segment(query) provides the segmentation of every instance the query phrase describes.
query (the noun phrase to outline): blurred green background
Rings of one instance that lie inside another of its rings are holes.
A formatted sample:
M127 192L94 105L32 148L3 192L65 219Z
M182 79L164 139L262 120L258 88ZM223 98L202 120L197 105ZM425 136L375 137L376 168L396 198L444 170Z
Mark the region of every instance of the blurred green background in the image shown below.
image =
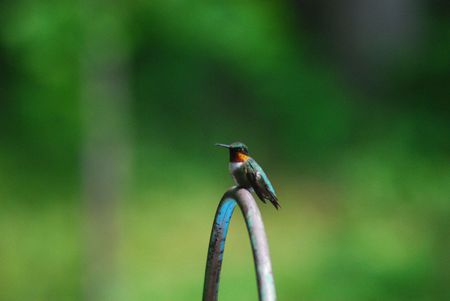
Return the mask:
M269 174L283 206L279 212L259 202L267 230L279 300L449 300L450 128L450 6L448 1L393 0L374 1L180 1L1 1L0 11L0 300L200 300L208 241L214 213L220 197L233 182L227 173L228 154L212 144L243 141ZM257 300L256 284L249 242L240 212L236 212L230 229L222 273L220 300Z

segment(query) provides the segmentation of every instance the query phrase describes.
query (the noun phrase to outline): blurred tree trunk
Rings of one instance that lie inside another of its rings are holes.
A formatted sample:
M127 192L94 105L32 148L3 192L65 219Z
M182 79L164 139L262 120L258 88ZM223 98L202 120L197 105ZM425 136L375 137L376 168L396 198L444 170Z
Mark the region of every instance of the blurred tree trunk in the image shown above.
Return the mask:
M86 301L118 300L117 287L118 282L117 261L117 246L119 237L118 212L119 203L124 197L129 176L130 160L129 117L130 96L128 80L128 68L129 60L127 50L128 44L126 40L123 9L105 1L87 1L82 4L84 39L81 54L81 99L84 130L84 139L82 155L82 181L85 213L86 265L84 282Z
M314 32L321 47L320 51L324 52L328 55L334 56L342 70L348 74L353 83L369 88L371 92L379 92L379 81L386 77L384 73L389 71L389 65L403 55L417 50L420 45L422 34L420 30L424 21L424 4L419 0L351 0L337 1L315 0L293 0L299 16L300 26L310 32Z

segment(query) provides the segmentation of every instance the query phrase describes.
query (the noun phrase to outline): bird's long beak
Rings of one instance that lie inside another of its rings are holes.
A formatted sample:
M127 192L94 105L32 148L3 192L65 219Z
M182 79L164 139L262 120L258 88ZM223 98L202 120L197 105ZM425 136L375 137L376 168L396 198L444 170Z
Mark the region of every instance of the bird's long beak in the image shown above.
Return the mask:
M230 148L230 145L217 143L214 145L226 148Z

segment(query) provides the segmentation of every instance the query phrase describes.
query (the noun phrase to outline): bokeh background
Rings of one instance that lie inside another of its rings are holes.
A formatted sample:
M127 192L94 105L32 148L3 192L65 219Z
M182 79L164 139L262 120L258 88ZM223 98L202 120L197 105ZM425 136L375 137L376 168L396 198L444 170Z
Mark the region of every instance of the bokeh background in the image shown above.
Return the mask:
M260 204L268 234L279 300L409 300L449 300L450 126L449 122L450 70L450 2L410 0L282 1L22 1L1 1L0 10L0 300L200 300L211 222L221 194L233 184L227 172L228 154L212 144L243 141L270 176L278 192L282 210ZM257 300L257 291L250 246L240 212L236 212L227 241L220 293L220 300Z

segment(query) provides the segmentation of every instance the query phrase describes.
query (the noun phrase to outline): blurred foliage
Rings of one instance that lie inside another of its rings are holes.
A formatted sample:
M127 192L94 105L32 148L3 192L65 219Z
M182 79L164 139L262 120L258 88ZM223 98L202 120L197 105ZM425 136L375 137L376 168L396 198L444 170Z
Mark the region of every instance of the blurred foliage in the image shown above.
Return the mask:
M135 1L111 4L108 10L100 2L2 1L0 9L0 300L79 300L83 298L85 260L81 190L81 150L85 132L80 102L83 64L89 34L123 37L123 50L128 59L128 83L132 94L129 129L132 134L133 168L129 197L120 203L118 283L114 291L120 300L199 300L210 228L217 200L231 181L226 173L226 153L213 147L214 142L244 141L261 164L269 171L284 207L279 213L262 206L271 249L279 300L449 300L448 238L450 205L449 127L450 29L448 5L443 1L421 1L418 28L415 46L397 47L388 60L377 40L368 38L371 50L359 56L341 56L335 40L351 54L354 49L341 31L342 37L329 30L332 11L325 1L227 1ZM250 250L242 221L235 216L227 245L220 296L222 300L256 300L256 288ZM116 50L99 55L107 57Z

